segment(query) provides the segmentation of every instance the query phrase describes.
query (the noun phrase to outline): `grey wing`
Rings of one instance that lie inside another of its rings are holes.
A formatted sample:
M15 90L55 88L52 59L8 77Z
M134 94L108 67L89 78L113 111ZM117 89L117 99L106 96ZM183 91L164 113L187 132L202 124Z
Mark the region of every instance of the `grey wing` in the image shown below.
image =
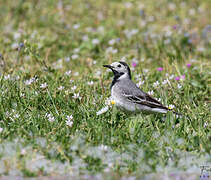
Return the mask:
M124 82L124 84L122 86L122 95L128 100L134 103L147 106L151 108L158 108L162 109L169 110L169 109L160 103L160 102L153 98L148 94L144 92L139 88L131 81L126 81L128 82Z

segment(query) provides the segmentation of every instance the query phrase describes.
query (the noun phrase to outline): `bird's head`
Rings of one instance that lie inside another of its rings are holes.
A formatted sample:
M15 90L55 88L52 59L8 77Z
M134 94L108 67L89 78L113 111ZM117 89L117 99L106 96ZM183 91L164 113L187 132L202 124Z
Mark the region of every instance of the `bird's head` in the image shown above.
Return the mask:
M105 67L111 69L114 74L114 75L116 78L120 78L127 77L131 79L131 72L129 67L125 62L121 62L121 61L119 62L115 62L110 65L102 65Z

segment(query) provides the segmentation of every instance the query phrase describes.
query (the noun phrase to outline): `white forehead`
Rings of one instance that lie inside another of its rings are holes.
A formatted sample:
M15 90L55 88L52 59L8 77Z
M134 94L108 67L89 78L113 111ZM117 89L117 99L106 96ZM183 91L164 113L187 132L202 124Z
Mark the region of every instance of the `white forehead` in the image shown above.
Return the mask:
M121 63L117 62L114 62L110 65L114 67L115 67L119 65Z

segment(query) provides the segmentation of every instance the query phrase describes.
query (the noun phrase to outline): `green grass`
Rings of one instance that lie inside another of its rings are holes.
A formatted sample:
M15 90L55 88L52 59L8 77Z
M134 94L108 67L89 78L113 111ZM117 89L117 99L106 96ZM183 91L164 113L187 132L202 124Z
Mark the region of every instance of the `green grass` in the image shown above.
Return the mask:
M209 0L184 2L179 0L172 3L166 0L157 1L153 0L141 2L137 1L96 1L92 0L86 1L81 0L65 1L54 0L50 1L6 1L0 0L1 5L0 10L0 152L0 175L5 176L11 175L28 177L41 176L54 176L65 175L73 177L81 177L91 175L106 179L116 179L134 177L141 178L145 176L151 179L163 179L166 174L173 178L190 176L199 177L201 165L211 165L210 151L211 147L210 103L211 39L210 19L211 17ZM133 82L139 83L142 90L148 92L153 90L153 96L159 99L164 105L175 105L175 110L191 117L176 119L170 112L165 119L163 115L130 115L120 111L113 104L106 113L99 115L95 114L106 105L106 100L110 95L110 85L113 75L101 66L121 59L125 59L129 65L136 64L132 71ZM69 127L66 118L72 114L73 118L70 122ZM164 71L158 71L157 67L162 67ZM155 86L156 80L160 84ZM78 94L80 98L73 98ZM180 80L174 79L180 76Z

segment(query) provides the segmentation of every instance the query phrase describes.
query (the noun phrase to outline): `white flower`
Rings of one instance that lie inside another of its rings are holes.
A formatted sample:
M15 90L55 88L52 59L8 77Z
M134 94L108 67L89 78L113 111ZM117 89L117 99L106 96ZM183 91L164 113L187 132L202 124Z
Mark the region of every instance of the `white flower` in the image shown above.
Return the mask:
M74 92L76 90L77 86L74 86L71 88Z
M150 71L147 69L143 69L143 70L144 73L148 73Z
M87 82L87 84L91 86L95 83L93 81L91 81Z
M70 83L73 83L74 81L75 80L70 80Z
M170 37L172 35L172 31L168 30L170 31L166 31L165 35L166 37ZM169 42L168 41L168 43L169 43Z
M103 151L107 151L108 150L108 146L102 144L102 145L99 146L99 149Z
M100 43L101 42L97 39L93 39L92 42L93 45L96 45Z
M21 34L17 32L16 31L13 35L13 38L16 40L20 38L21 36Z
M155 87L159 86L160 83L157 81L153 83L153 87Z
M73 27L73 29L78 29L80 26L80 24L74 24Z
M203 47L199 47L198 46L197 51L202 52L206 51L205 50L205 48Z
M54 122L55 120L54 116L52 114L46 113L46 115L45 115L48 119L49 122Z
M127 38L131 38L132 36L138 33L138 29L134 29L130 30L126 29L125 31L124 29L124 32L127 37Z
M20 78L20 76L18 74L15 78L15 80L19 80Z
M165 45L170 44L171 40L172 39L167 39L163 41L165 42L164 43Z
M126 61L126 57L124 56L119 60L125 62Z
M65 75L70 76L71 72L71 70L68 71L67 72L66 70Z
M104 20L104 16L102 12L98 12L97 15L98 20L101 20L99 21Z
M113 97L108 97L110 98L106 98L105 102L105 106L106 105L110 107L115 104L115 101L111 98Z
M74 93L74 96L71 96L75 99L77 99L81 100L82 96L81 98L79 93Z
M77 54L74 54L70 57L74 60L79 58L79 55Z
M145 61L145 58L141 58L140 61L143 62Z
M169 81L165 80L162 82L162 85L168 84L166 83Z
M125 21L122 19L120 19L117 23L118 26L121 26L125 24Z
M172 11L176 9L176 5L175 4L171 2L171 3L168 4L169 11L170 10Z
M86 30L86 32L93 32L93 28L92 27L88 27L84 30Z
M70 121L74 118L73 117L72 115L68 116L68 114L66 117L68 121Z
M104 31L104 27L103 26L99 26L97 29L97 30L99 33L103 33Z
M17 49L19 46L19 44L17 43L13 43L11 46L12 49Z
M177 87L179 89L183 88L182 87L182 85L178 84Z
M58 89L60 91L62 91L64 88L64 86L59 86Z
M31 85L32 83L31 79L25 81L25 85Z
M169 79L173 79L174 77L173 73L169 78Z
M22 92L20 92L20 97L24 97L26 95Z
M139 87L145 83L145 81L141 81L141 79L136 85Z
M66 119L66 125L70 127L72 127L73 123L72 119L73 121L73 116L71 114L70 116L66 116L67 121Z
M94 64L96 64L98 62L94 60L93 63Z
M154 16L149 16L148 18L148 22L153 22L155 20ZM154 38L156 36L154 33Z
M14 113L14 118L19 118L20 116L17 112L15 115Z
M65 61L68 62L70 61L70 57L65 57Z
M21 151L21 155L25 155L27 153L26 150L27 149L22 149Z
M110 53L115 54L119 51L117 49L113 49L113 47L109 47L106 49L106 53Z
M108 44L110 45L114 45L116 42L116 40L114 39L110 39L112 40L109 40Z
M125 2L124 4L125 8L129 8L128 9L132 7L132 3L130 2Z
M82 40L84 41L88 41L89 39L87 35L83 35L85 36L82 36Z
M176 108L175 107L175 106L171 104L167 107L170 109Z
M193 8L189 10L189 15L191 15L191 16L195 15L196 11L195 13L195 8L194 10Z
M99 70L95 73L96 78L97 77L99 77L100 76L102 72Z
M80 48L75 48L74 51L76 53L78 53L80 50Z
M79 72L76 72L75 71L74 76L78 76L79 74Z
M139 30L137 29L132 29L131 32L132 36L133 35L137 34Z
M141 74L136 74L135 76L136 80L141 80Z
M101 110L96 113L98 115L100 115L108 111L109 107L107 106L105 106L105 107L101 109Z
M69 90L65 90L65 95L68 95L69 94Z
M40 88L44 89L48 86L46 82L42 84L41 83Z
M11 79L11 75L9 74L4 76L4 80L8 80Z
M30 78L30 79L25 81L25 85L30 85L37 80L35 79L37 78L34 77Z
M152 90L150 91L148 91L149 96L150 95L153 95L154 93L154 91Z
M147 23L146 21L142 20L140 23L140 25L141 27L145 27Z
M184 19L183 23L186 25L190 24L190 19L188 18L184 18Z
M73 123L73 121L66 120L66 125L70 127L72 127Z
M197 62L197 60L195 59L190 59L190 62L195 63L193 62Z
M0 134L3 130L4 129L0 127Z
M204 128L206 128L208 126L208 122L205 122L204 124Z

